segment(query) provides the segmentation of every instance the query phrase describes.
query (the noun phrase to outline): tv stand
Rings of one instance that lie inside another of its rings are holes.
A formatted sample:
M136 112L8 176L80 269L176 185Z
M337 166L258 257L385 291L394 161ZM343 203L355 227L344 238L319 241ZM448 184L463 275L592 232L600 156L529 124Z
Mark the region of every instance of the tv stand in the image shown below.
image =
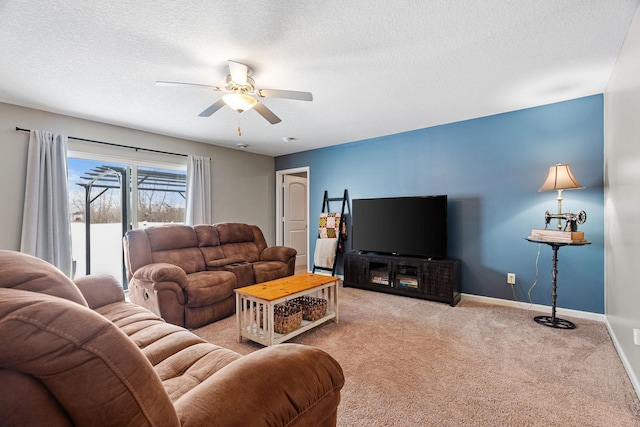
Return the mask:
M449 303L453 307L460 301L460 260L452 259L432 259L380 254L368 252L353 251L344 255L344 286L371 290Z

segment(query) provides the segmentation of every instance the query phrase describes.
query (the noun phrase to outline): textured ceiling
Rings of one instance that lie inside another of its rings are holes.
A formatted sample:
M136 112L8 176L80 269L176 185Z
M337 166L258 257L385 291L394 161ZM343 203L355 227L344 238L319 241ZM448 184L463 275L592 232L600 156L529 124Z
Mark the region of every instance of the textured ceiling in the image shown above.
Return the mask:
M319 1L297 0L264 1L220 0L162 1L64 1L23 0L0 2L0 102L4 102L233 148L240 143L250 145L246 150L273 156L344 143L545 104L603 92L639 0L477 0ZM239 114L226 107L205 119L197 114L220 98L221 93L199 88L154 86L156 79L222 86L227 72L227 59L250 65L257 87L313 92L313 102L268 98L261 101L283 120L273 126L254 111ZM236 134L240 123L243 136Z

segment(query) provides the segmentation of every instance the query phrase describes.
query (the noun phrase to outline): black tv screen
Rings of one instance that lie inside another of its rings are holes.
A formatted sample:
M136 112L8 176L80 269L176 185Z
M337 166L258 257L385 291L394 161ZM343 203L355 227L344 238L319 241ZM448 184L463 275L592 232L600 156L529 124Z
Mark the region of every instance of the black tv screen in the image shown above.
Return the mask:
M367 252L373 252L430 258L447 258L447 195L441 195L437 196L384 198L366 199L353 199L352 204L352 249Z

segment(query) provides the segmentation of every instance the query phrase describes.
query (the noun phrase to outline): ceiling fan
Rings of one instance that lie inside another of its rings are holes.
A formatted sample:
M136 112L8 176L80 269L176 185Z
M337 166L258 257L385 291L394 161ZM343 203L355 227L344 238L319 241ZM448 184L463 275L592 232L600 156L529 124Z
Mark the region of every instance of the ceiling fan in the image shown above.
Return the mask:
M271 89L259 89L255 87L255 81L249 76L251 69L247 66L238 62L228 60L229 71L229 75L226 76L226 83L222 86L217 86L189 83L161 81L157 81L155 85L162 86L192 86L206 88L226 93L222 98L204 110L198 115L201 117L209 117L225 105L240 113L247 111L253 108L257 112L273 125L282 122L280 118L262 103L257 100L261 98L271 97L307 101L312 101L313 97L311 93L307 92Z

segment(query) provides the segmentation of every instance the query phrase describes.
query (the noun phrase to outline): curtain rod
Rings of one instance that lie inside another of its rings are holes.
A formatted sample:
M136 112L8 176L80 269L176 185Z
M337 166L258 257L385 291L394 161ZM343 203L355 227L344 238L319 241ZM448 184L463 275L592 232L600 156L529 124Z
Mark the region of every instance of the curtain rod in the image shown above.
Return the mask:
M154 152L155 153L171 155L184 157L188 157L188 155L157 150L144 148L135 147L113 143L106 142L88 139L81 138L70 136L66 138L87 142L94 143L106 145L122 148L132 149L138 151ZM30 132L30 129L27 129L16 127L16 131Z

